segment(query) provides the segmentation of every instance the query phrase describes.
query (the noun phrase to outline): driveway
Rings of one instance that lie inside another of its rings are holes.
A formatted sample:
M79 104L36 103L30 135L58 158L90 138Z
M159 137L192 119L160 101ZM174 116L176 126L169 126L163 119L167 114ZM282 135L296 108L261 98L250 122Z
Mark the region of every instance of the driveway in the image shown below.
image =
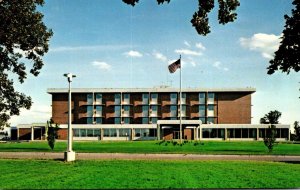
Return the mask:
M242 160L265 161L273 161L294 162L300 162L300 156L271 155L210 155L188 154L140 154L118 153L76 153L76 160L110 160L114 159L127 160ZM3 159L53 159L64 160L64 152L57 153L47 152L0 152L0 158Z

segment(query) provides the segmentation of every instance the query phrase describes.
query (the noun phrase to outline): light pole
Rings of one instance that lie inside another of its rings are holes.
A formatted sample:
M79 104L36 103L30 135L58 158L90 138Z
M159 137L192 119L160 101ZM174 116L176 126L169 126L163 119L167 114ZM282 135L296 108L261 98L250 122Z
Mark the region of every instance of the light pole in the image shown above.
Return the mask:
M68 73L63 75L66 77L67 77L69 85L68 94L68 145L67 150L64 155L64 157L65 161L69 162L70 161L75 161L75 152L73 152L72 147L72 135L71 116L72 112L71 101L71 85L72 79L76 77L77 76L72 74L72 73Z

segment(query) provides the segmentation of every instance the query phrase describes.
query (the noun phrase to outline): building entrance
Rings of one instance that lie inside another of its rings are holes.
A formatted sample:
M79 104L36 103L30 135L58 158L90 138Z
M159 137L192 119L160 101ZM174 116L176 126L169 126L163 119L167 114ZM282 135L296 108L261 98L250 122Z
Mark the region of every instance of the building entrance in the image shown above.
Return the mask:
M180 139L180 131L173 131L173 139L177 139L175 140Z

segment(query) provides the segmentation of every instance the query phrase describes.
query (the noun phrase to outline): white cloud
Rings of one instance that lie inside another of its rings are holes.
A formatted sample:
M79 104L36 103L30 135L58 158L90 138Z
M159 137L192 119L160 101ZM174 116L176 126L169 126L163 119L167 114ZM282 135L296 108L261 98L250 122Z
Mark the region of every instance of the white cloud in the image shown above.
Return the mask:
M111 69L111 65L107 64L109 63L98 61L94 61L93 60L92 65L101 70L110 70Z
M274 55L274 53L278 48L281 40L280 39L281 36L279 35L277 36L273 34L272 34L256 33L258 34L254 34L251 38L247 38L241 37L239 40L241 46L248 49L252 51L260 52L262 57L266 58L267 59L272 59Z
M191 47L190 43L186 41L184 41L184 43L187 47Z
M128 51L130 52L125 52L124 55L126 55L128 57L142 57L143 56L140 52L132 50Z
M187 55L197 56L201 56L202 54L202 52L195 51L187 49L177 49L176 48L175 53Z
M93 46L65 46L55 47L53 48L50 46L49 52L65 52L82 51L93 51L116 50L122 49L130 47L129 45L95 45Z
M166 62L167 61L167 57L165 56L161 53L154 51L153 54L155 58L161 61Z
M33 104L30 110L23 109L22 108L19 116L12 116L9 122L12 126L16 126L18 124L23 124L40 123L38 122L46 123L46 121L50 119L51 115L51 106L49 105L42 105L37 102Z
M203 44L199 42L200 43L196 43L195 46L195 47L200 49L204 51L205 49L206 51L206 47L203 46Z
M225 67L223 67L221 62L219 61L217 61L213 63L213 67L214 67L220 70L229 71L229 68Z

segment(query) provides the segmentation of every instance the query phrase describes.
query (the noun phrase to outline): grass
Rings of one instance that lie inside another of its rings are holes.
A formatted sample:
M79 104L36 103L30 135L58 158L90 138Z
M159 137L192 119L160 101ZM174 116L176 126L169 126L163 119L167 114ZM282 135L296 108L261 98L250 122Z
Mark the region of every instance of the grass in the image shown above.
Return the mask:
M58 189L85 189L98 188L158 188L300 188L300 164L294 164L275 162L257 162L235 161L131 161L127 160L95 161L77 161L73 163L68 163L50 160L0 160L1 176L1 180L0 189L47 189L51 188Z
M263 142L237 142L223 141L219 142L209 141L204 141L199 144L196 147L193 142L189 142L182 146L175 146L170 143L165 142L159 145L159 141L118 141L114 142L104 141L94 141L92 142L74 142L73 147L74 151L79 152L104 153L168 153L199 154L237 154L241 155L246 154L256 154L260 155L269 154ZM24 142L18 143L16 142L0 143L0 152L50 152L52 151L49 147L46 141L36 141L34 142ZM274 155L300 155L300 144L295 144L284 142L276 144L272 153ZM55 145L54 152L62 152L66 150L67 142L65 141L58 141Z

